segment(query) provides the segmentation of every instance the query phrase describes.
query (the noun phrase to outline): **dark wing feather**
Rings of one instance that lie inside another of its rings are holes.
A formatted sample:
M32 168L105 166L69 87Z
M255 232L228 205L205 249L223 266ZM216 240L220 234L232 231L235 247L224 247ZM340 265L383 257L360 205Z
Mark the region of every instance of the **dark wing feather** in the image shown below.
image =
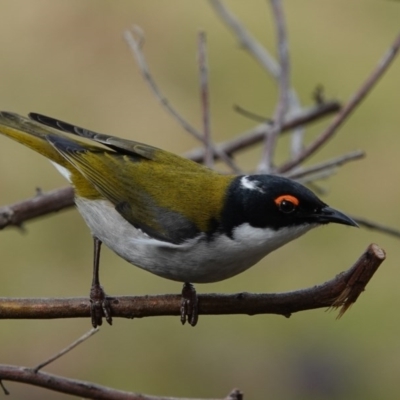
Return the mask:
M138 142L119 138L109 135L99 133L64 122L54 118L35 113L29 113L29 118L42 124L58 130L92 140L102 144L114 150L124 153L149 159L153 159L155 148Z

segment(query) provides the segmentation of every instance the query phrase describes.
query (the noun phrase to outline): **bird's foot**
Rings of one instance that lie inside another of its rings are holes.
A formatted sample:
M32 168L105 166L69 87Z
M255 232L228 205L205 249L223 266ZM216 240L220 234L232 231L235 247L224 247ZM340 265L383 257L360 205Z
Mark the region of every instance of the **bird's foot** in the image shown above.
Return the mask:
M90 306L91 318L92 326L95 328L102 325L102 318L105 317L106 321L112 326L111 308L109 299L108 299L104 290L99 284L93 284L90 291L90 301L91 305Z
M198 321L198 299L196 291L193 285L189 283L185 283L182 290L182 296L180 312L181 314L181 321L183 325L187 322L192 326L196 325Z

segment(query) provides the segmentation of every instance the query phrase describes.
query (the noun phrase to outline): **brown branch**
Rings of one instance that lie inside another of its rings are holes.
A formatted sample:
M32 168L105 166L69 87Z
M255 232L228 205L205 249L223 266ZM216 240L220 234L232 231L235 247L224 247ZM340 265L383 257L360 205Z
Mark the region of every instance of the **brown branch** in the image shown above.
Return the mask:
M45 193L40 193L34 197L6 206L0 208L0 230L8 226L14 226L21 227L24 222L50 213L55 212L74 205L74 195L72 187L66 187L64 188L58 189Z
M378 65L349 101L341 110L330 125L316 140L307 147L295 158L280 166L277 170L277 172L282 173L290 170L301 163L313 154L331 138L354 110L366 97L374 86L387 70L399 51L400 45L400 34L399 34L390 48L379 62Z
M199 314L206 315L220 315L245 314L249 315L264 314L278 314L286 316L296 312L320 308L342 306L346 308L356 300L385 258L385 252L375 244L371 244L351 268L325 283L314 287L285 293L269 294L260 294L240 293L228 295L216 294L207 294L199 295ZM90 303L88 298L41 298L37 299L17 298L0 298L0 319L44 319L67 318L88 318L90 314ZM139 318L155 316L180 316L181 295L167 295L127 296L110 297L112 313L113 317L132 318Z
M35 372L32 368L9 365L4 365L0 364L0 381L11 381L29 384L58 392L77 396L83 398L101 400L213 400L211 399L196 399L169 397L161 397L123 391L96 384L89 382L61 377L56 375L43 372ZM241 392L235 389L227 396L223 399L213 399L216 400L242 400L243 396Z

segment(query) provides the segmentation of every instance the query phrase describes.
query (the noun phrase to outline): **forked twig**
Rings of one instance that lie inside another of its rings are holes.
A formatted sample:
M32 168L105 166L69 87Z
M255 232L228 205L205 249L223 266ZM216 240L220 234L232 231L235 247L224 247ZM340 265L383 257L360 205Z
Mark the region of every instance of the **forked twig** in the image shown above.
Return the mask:
M173 116L184 129L199 141L206 145L207 143L205 138L200 131L196 129L172 106L167 98L161 92L151 74L147 63L141 49L144 39L143 33L139 27L135 26L132 31L128 30L124 32L124 37L135 58L146 83L148 84L155 96L163 106L165 110ZM240 174L240 168L238 168L232 159L221 150L213 147L213 152L235 172ZM139 37L135 38L134 33Z

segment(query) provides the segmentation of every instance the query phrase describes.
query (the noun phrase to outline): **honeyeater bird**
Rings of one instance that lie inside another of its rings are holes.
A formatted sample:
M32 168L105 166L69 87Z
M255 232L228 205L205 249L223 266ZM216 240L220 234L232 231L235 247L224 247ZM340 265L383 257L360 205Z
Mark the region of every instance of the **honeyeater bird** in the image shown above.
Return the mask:
M351 218L324 203L311 191L295 181L273 175L224 175L175 154L141 143L91 131L42 115L31 113L28 118L10 112L0 112L0 132L48 158L75 188L75 204L93 235L95 246L93 280L90 294L92 322L94 326L100 325L104 315L111 324L110 305L99 281L99 264L100 244L104 243L122 258L139 267L159 276L184 283L182 293L181 320L195 326L197 320L197 295L191 283L205 283L221 281L245 271L271 252L316 227L330 222L353 226L358 226Z

